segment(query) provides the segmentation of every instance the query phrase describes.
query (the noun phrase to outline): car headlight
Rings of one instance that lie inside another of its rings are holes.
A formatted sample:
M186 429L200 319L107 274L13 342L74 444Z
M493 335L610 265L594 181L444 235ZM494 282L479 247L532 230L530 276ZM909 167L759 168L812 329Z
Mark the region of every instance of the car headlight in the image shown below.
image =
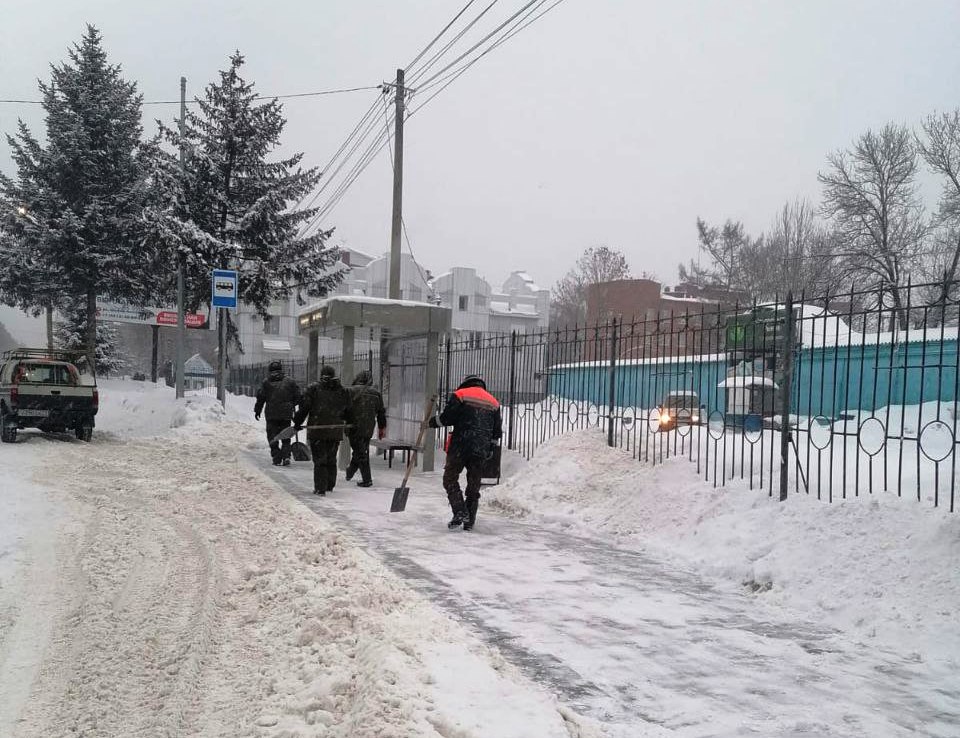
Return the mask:
M664 413L660 415L660 422L664 424L668 423L671 421L671 417L668 413Z
M691 417L691 422L699 422L699 415L695 414L694 413Z

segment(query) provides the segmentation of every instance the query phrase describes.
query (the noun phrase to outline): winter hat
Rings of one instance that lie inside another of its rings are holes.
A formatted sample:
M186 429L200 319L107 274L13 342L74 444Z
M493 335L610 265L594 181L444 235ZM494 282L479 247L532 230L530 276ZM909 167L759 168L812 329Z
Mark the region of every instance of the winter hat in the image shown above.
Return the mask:
M463 380L460 385L460 388L479 387L486 389L486 385L483 379L478 374L468 374Z
M283 372L283 367L282 362L278 360L274 360L269 363L268 368L269 372Z
M354 381L354 385L368 385L372 384L372 376L369 370L363 370L358 373Z
M336 375L335 371L333 367L328 365L324 365L321 369L320 374L321 378L326 377L332 378Z

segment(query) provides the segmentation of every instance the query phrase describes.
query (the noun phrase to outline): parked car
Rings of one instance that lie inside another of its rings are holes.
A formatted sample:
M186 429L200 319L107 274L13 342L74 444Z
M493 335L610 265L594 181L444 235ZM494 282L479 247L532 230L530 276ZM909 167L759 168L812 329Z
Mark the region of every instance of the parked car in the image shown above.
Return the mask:
M0 441L7 443L15 443L19 429L36 428L44 432L61 432L73 431L78 439L90 442L99 403L98 391L93 373L87 373L85 359L81 353L41 349L17 349L0 354Z
M658 408L659 420L659 430L668 431L680 426L690 426L702 424L702 409L697 392L690 390L669 391Z

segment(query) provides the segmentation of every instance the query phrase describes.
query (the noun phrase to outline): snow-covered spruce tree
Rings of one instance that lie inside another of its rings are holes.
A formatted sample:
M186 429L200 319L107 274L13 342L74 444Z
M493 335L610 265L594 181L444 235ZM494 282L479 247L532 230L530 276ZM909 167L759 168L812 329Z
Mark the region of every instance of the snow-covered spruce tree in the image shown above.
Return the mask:
M122 79L120 66L109 64L97 29L89 25L81 41L68 51L68 61L52 67L50 83L39 83L46 120L45 143L41 144L21 121L16 136L7 136L18 171L16 179L3 178L0 185L8 202L24 208L29 217L22 216L18 224L21 248L1 270L9 278L2 287L5 301L37 310L51 303L61 309L74 300L82 300L87 330L84 346L95 361L96 297L134 301L151 299L157 258L141 235L141 213L147 188L141 158L141 98L134 83Z
M185 259L187 306L192 310L209 303L211 271L215 268L235 268L240 272L239 299L265 316L272 300L324 295L343 278L331 268L338 262L337 249L325 245L332 230L320 230L305 236L299 233L315 214L317 209L293 209L294 204L313 190L321 175L315 168L301 169L302 152L286 158L272 159L287 121L277 100L258 102L254 86L239 75L245 58L237 51L217 82L207 86L204 95L186 115L182 142L178 126L161 126L160 141L153 147L152 198L145 216L157 242ZM186 153L186 166L181 170L177 155L182 143Z
M63 306L63 320L55 323L54 334L57 349L87 352L87 321L86 304L83 300ZM115 326L107 322L98 322L96 329L96 365L98 373L114 373L125 367L126 363L119 349L119 335Z

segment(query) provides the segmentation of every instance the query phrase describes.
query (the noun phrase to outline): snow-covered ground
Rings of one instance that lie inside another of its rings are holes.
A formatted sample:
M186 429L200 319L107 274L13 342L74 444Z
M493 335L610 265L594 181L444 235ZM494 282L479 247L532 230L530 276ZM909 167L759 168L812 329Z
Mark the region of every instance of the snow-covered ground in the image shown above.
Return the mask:
M110 380L101 383L102 408L93 445L25 432L17 444L0 446L0 736L434 736L446 738L709 736L956 736L960 727L960 631L953 616L960 604L960 534L955 516L910 501L876 495L828 505L800 495L783 504L736 484L714 490L683 458L650 468L605 445L599 431L567 433L544 444L530 463L507 454L503 485L486 490L476 531L450 534L438 474L415 474L407 512L386 513L401 472L375 460L372 491L341 482L328 498L313 497L309 464L270 468L261 426L252 423L252 399L230 397L225 412L207 395L176 403L167 387Z
M644 466L622 450L607 448L603 432L586 431L561 435L547 442L522 470L486 496L489 506L505 514L538 520L565 530L606 534L623 546L654 550L714 576L757 591L758 600L787 606L820 622L855 634L867 643L906 647L925 660L945 661L960 669L960 574L960 519L943 509L932 509L913 500L882 492L827 504L807 495L791 495L785 504L736 480L715 488L696 473L695 465L682 457L672 457L654 467Z
M0 447L4 507L0 569L0 736L377 736L510 737L603 735L406 585L338 531L237 458L240 448L261 447L261 430L235 420L252 418L249 399L230 398L226 415L207 396L176 403L167 387L108 381L101 386L102 410L93 444L23 433L17 445Z

